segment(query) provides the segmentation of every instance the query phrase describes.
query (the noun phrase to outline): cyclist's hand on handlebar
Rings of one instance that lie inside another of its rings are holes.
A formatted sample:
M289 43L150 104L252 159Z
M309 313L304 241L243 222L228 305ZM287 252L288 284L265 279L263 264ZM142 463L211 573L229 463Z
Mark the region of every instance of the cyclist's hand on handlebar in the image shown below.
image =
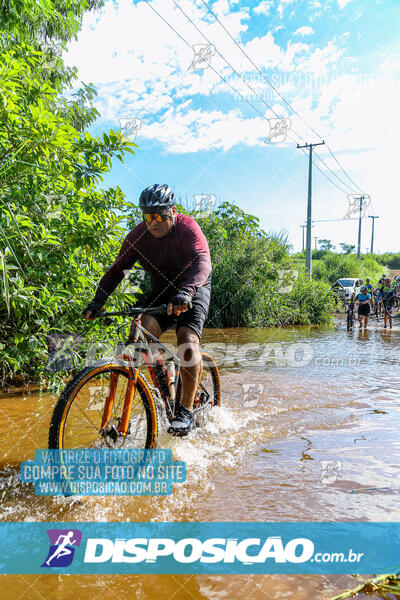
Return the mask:
M89 320L93 320L98 316L100 312L104 312L105 310L101 303L94 301L93 301L83 310L82 315L86 321Z
M192 307L191 296L184 291L180 291L179 293L171 297L169 302L167 306L167 314L170 315L173 313L177 316L181 313L186 311Z
M171 315L173 312L177 317L180 313L188 311L188 305L174 305L170 302L167 306L167 315Z

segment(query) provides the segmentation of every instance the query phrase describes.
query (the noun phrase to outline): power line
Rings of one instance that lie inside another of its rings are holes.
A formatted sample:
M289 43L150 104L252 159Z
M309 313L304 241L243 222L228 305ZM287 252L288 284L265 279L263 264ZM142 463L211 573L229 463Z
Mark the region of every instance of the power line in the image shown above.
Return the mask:
M210 45L213 45L218 54L231 69L245 84L252 92L277 118L281 119L280 115L273 110L254 89L240 74L222 54L203 32L199 28L190 17L175 0L172 0L175 5L187 19ZM319 159L325 166L342 184L346 186L352 191L354 190L332 170L319 155L317 155ZM236 41L216 17L218 21L234 42L251 62L252 62L250 58ZM273 88L292 110L296 114L305 122L299 114L295 110L279 93L272 85ZM330 149L328 148L331 154L339 166L346 173ZM303 141L306 140L298 133L292 129L292 132ZM314 133L319 137L321 137L316 131L311 128ZM268 79L265 78L267 82L271 85ZM359 187L355 183L356 188ZM291 140L296 142L296 140Z
M338 160L328 145L326 145L328 150L338 165L344 173L353 184L360 193L362 193L362 191L361 189L355 181L351 178L343 167Z
M348 189L352 192L354 191L352 187L350 186L337 175L325 162L317 152L316 151L315 155L324 165L343 185L348 187Z
M219 24L232 40L242 53L245 56L266 82L281 99L292 111L319 139L323 137L310 125L307 122L293 106L288 102L254 62L241 46L230 33L214 12L204 0L200 0L203 4L214 17ZM356 188L361 192L360 188L348 174L342 166L328 145L327 146L328 150L339 166L344 173ZM304 142L304 138L298 134L295 134L302 139Z
M231 69L245 84L260 101L279 119L282 117L272 109L245 79L240 74L222 54L216 47L199 28L176 1L177 0L172 0L177 7L187 19L210 45L213 45L218 54ZM347 186L353 192L352 188L338 177L319 155L318 156L319 160L324 164L326 168L332 172L332 173L342 184ZM252 61L237 43L228 31L224 28L228 34L238 46L249 60ZM295 113L301 118L301 117L290 104L288 104L282 96L273 88L292 110ZM292 132L303 141L306 140L298 133L292 129ZM296 143L298 142L291 137L290 139ZM335 156L336 163L338 162ZM315 132L318 137L320 136ZM268 83L270 82L266 79Z
M261 118L269 122L263 113L259 111L257 107L250 102L237 90L209 63L211 70L238 95L254 110L259 114ZM149 0L144 0L146 3L161 19L189 48L194 49L187 41L154 7ZM223 56L217 49L218 53L234 72L235 71L244 82L261 101L279 118L281 118L263 100L255 91L240 75ZM346 195L349 193L341 188L330 179L325 172L320 169L313 160L313 163L328 180ZM343 185L348 185L337 176L326 164L320 156L318 156L319 160L332 172ZM173 0L175 4L194 26L200 31L190 18L186 14L180 6ZM207 39L205 35L200 32L210 45L212 43ZM292 132L301 139L303 139L299 134L294 131ZM298 143L296 139L295 141L290 135L288 136L294 143Z
M236 45L247 58L260 74L263 78L274 91L293 112L295 114L310 128L317 137L321 137L303 118L290 104L280 93L258 67L238 43L228 30L225 27L218 17L207 4L205 0L201 0L207 9L214 17L224 30L229 36ZM305 139L301 137L302 141Z
M342 188L326 174L326 172L321 169L316 162L313 161L314 166L321 172L324 177L345 195L347 196L348 194L348 192Z
M279 119L283 118L267 103L261 97L254 89L240 74L230 63L219 51L214 44L211 44L211 42L207 37L197 26L193 21L175 0L172 0L179 10L184 14L187 19L210 45L213 45L218 54L230 68L245 84L260 101ZM295 135L304 141L304 138L299 134L293 130L292 130ZM297 140L292 140L295 142Z
M264 114L261 112L239 92L219 73L215 70L211 64L208 65L214 73L215 73L237 94L250 106L264 119L268 121ZM144 0L149 7L157 14L170 29L172 29L175 33L189 48L193 49L192 47L177 31L152 5L148 0Z
M347 221L358 220L354 218L342 218L344 217L337 219L330 219L318 220L314 220L311 222L315 223L332 222Z

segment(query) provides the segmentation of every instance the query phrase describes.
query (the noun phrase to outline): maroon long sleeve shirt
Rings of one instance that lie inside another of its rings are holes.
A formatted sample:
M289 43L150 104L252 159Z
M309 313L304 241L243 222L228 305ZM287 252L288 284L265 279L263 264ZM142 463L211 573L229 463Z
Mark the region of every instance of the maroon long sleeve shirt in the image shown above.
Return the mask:
M102 278L99 283L94 299L103 304L122 280L130 268L137 262L150 274L152 291L166 297L175 295L180 290L185 290L192 298L199 288L210 283L211 277L211 260L207 241L198 223L191 217L181 214L176 214L175 223L167 234L160 238L154 237L148 230L144 222L136 226L126 237L115 261Z

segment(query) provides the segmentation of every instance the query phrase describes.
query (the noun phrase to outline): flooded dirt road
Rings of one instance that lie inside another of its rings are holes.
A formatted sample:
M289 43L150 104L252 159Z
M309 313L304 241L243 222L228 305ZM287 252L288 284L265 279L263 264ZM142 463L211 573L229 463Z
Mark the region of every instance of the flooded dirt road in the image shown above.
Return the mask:
M35 496L32 484L20 484L17 477L20 461L33 459L35 448L46 448L49 423L56 397L49 394L28 393L3 395L0 399L0 443L1 521L394 521L400 520L399 492L400 446L400 331L377 329L347 333L343 326L333 328L241 329L205 330L201 346L215 354L220 369L224 406L216 409L209 424L186 439L176 439L163 432L158 446L172 449L174 458L187 462L187 483L174 485L173 495L166 497L88 497L78 500ZM0 577L0 598L94 599L110 593L120 598L194 598L327 599L357 582L350 576L76 576L27 575ZM172 334L162 339L173 341Z

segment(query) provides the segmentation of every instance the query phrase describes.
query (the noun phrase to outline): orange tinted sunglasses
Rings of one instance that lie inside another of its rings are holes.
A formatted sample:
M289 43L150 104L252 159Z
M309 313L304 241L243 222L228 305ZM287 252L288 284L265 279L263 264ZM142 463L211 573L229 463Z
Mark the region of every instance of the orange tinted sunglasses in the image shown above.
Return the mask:
M157 222L160 223L166 220L167 220L171 213L167 212L162 212L164 213L143 213L143 217L144 219L147 223L151 223L153 219Z

